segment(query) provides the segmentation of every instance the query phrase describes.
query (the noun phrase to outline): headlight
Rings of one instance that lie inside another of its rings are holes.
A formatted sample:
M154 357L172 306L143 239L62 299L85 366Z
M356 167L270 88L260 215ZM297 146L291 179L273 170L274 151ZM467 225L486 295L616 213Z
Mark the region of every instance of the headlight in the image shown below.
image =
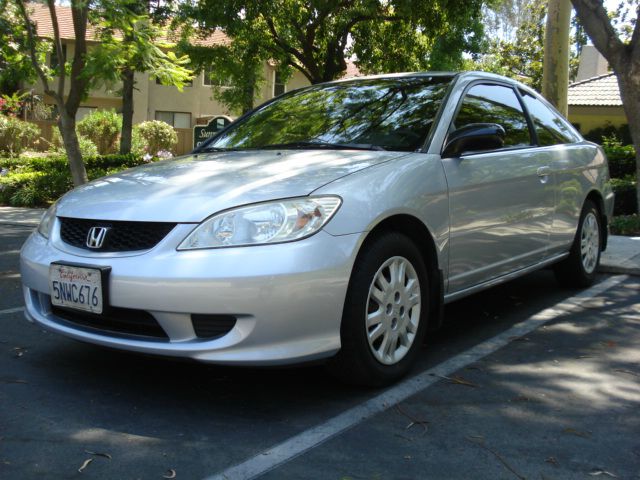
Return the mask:
M56 204L53 204L44 214L41 220L37 230L44 238L49 238L50 231L56 216Z
M179 245L178 250L254 245L284 242L296 240L312 235L321 229L337 210L341 203L341 198L333 196L309 197L259 204L238 208L215 215L202 223Z

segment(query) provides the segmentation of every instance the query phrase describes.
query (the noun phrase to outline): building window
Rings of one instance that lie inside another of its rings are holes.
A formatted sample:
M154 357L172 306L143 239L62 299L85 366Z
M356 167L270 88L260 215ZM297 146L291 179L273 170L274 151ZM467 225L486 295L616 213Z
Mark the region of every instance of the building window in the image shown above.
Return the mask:
M278 71L274 72L274 76L273 97L278 96L286 92L286 84L283 82L282 77Z
M228 77L221 81L216 79L212 80L211 76L213 72L213 68L209 68L204 70L203 75L203 85L206 86L230 87L232 86L232 80Z
M58 67L60 62L59 61L56 48L54 46L51 52L49 59L49 67L52 69L56 70ZM64 58L66 59L67 55L67 45L62 45L62 50Z
M186 129L191 128L191 114L182 112L156 111L155 114L155 119L166 123L170 125L175 128L179 128Z

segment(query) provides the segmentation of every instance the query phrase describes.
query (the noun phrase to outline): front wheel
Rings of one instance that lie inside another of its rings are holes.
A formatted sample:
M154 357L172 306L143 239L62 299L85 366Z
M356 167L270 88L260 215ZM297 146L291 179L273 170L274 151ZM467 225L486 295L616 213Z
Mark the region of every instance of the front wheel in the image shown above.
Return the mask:
M554 271L560 283L570 287L586 287L592 285L596 276L596 271L600 261L602 232L602 225L599 212L595 204L587 199L582 210L576 234L569 256L555 266Z
M418 249L408 237L397 233L386 233L378 237L365 246L358 256L350 281L341 326L341 350L328 364L332 374L349 383L377 386L389 384L405 375L411 368L419 351L426 329L429 306L429 280L424 262Z

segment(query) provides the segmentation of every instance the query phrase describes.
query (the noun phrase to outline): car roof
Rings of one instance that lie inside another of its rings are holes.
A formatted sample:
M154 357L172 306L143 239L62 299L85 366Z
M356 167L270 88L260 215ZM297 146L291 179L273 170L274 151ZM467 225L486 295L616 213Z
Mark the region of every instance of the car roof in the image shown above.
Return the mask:
M460 72L448 71L425 71L421 72L409 72L391 73L370 75L354 77L344 78L328 82L322 82L330 84L364 80L362 81L384 79L414 78L439 77L448 77L463 80L485 79L496 80L516 85L522 85L521 83L510 78L489 72L473 71L464 71Z

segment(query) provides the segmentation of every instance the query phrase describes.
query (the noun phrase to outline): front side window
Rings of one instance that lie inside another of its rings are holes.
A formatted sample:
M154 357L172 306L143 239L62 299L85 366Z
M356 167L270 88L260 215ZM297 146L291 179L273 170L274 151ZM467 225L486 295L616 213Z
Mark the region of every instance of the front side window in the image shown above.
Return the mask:
M520 102L512 88L500 85L481 84L472 86L467 92L454 121L453 128L457 129L470 124L481 123L495 123L500 125L505 129L506 135L504 143L504 148L511 148L531 145L531 139L528 124Z
M203 149L252 149L274 147L309 148L331 145L335 147L354 146L391 150L414 151L422 146L428 135L434 119L451 81L452 76L432 76L389 79L356 80L314 86L288 93L273 102L264 105L203 147Z
M546 106L543 102L526 92L521 92L524 102L535 127L539 146L546 146L575 142L580 139L572 130L567 121L558 114Z
M191 128L191 113L180 112L160 111L155 111L155 119L166 123L170 125L175 128L182 128L184 129Z

